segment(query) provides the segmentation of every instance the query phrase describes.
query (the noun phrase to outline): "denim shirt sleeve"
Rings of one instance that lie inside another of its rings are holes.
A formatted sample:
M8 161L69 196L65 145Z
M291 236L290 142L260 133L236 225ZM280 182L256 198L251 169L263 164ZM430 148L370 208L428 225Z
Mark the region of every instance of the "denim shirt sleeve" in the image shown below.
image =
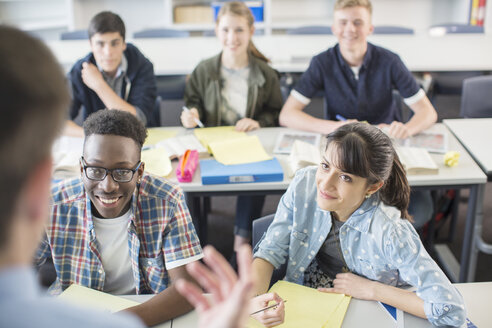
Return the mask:
M289 186L285 194L281 198L273 221L259 243L255 251L254 258L259 257L269 262L277 269L285 262L289 254L290 237L293 223L293 212L294 194L297 185L301 179L301 175L297 174Z
M466 315L463 298L456 288L452 285L448 279L436 263L429 255L423 246L417 234L409 222L405 220L402 220L388 231L388 238L385 242L385 254L389 262L396 268L398 268L402 280L417 288L416 295L424 301L424 311L429 321L434 325L441 326L445 325L454 326L459 326L465 323Z

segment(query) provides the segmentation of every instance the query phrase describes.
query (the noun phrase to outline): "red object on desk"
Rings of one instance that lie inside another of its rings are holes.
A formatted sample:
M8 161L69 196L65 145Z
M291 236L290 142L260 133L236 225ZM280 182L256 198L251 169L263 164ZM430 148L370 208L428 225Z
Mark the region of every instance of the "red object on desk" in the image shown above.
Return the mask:
M198 166L199 155L197 150L193 150L187 149L184 154L180 157L178 166L176 170L176 176L179 182L191 182L193 178L193 175L196 170L197 164Z

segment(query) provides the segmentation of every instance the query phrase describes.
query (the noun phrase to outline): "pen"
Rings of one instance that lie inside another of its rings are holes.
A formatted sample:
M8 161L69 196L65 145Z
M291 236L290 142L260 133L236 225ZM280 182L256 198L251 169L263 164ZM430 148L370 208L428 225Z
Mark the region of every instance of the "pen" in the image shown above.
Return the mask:
M278 303L271 305L256 311L250 314L251 315L253 315L263 311L267 310L271 308L273 308L279 305L281 303ZM285 303L288 301L286 300L282 301Z
M195 122L199 127L204 128L204 124L197 118L195 117L193 118ZM190 112L190 110L185 106L183 106L182 109L186 112Z
M337 120L342 121L346 121L347 119L341 115L337 114L336 117Z

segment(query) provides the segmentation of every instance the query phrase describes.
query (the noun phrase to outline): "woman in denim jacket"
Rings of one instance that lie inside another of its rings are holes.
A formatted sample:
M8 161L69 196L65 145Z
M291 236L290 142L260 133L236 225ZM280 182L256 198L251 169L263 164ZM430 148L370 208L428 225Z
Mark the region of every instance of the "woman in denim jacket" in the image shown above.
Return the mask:
M465 321L466 314L462 297L426 251L411 223L411 218L407 211L410 190L404 170L394 150L390 139L377 128L363 123L346 124L329 135L321 163L318 167L309 167L299 171L281 200L273 222L257 247L253 264L254 273L258 278L257 293L264 293L268 288L273 270L287 261L286 280L318 289L325 292L343 293L359 299L379 301L389 304L411 314L425 318L435 325L461 326ZM416 287L416 293L399 287ZM283 305L276 311L284 311Z

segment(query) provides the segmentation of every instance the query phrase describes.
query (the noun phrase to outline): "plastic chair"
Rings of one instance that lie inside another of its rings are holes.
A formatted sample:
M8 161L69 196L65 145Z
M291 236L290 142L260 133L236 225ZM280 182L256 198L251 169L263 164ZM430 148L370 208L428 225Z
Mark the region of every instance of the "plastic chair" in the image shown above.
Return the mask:
M165 28L157 28L155 29L147 29L140 31L134 33L133 36L135 39L140 38L174 38L187 37L191 36L189 31L169 29Z
M288 29L285 34L294 35L305 35L309 34L316 35L331 35L333 34L330 26L314 25L310 26L303 26L295 28Z
M463 85L462 94L460 116L467 118L492 118L492 98L490 94L492 90L492 75L486 75L488 76L483 76L468 78L463 81Z
M414 30L411 28L404 27L398 26L386 25L383 25L379 26L375 26L374 29L373 34L414 34Z
M253 221L252 232L252 242L255 248L272 222L274 218L275 214L272 214L259 218ZM278 269L274 269L270 283L270 287L276 282L283 279L286 276L287 260L286 258L286 262L279 267Z
M65 32L62 32L60 36L60 40L89 40L88 31L84 29L85 30L77 30Z

